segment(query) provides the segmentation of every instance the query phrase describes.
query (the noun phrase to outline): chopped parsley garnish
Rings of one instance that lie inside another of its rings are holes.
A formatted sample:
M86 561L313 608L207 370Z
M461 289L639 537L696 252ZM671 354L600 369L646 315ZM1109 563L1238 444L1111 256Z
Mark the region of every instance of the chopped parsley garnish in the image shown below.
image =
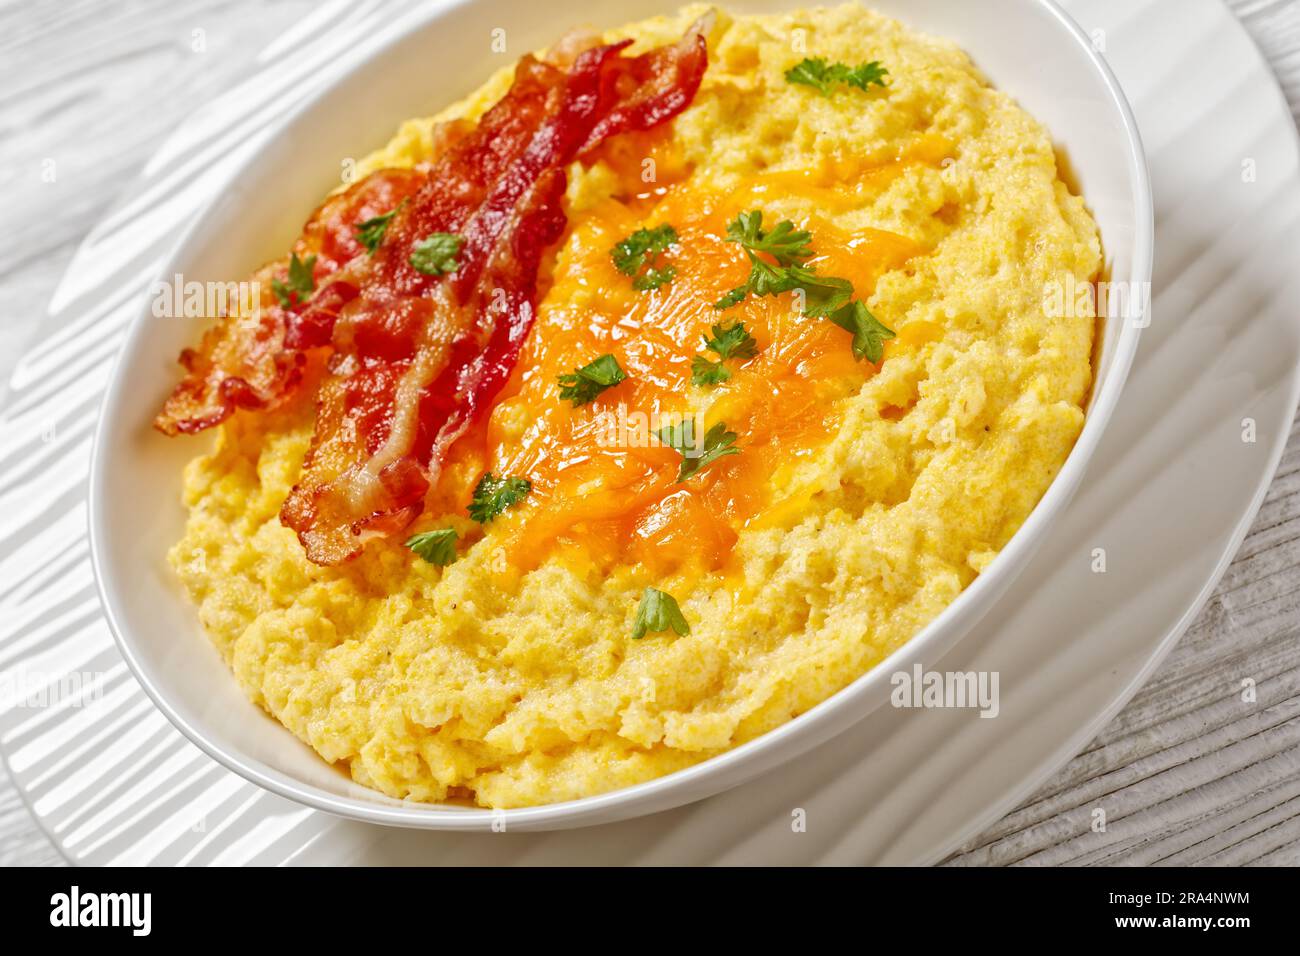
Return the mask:
M305 302L315 288L313 268L317 258L314 254L307 256L305 260L300 260L296 253L292 254L288 269L287 282L272 278L272 289L281 306L286 309Z
M724 310L742 301L750 294L758 297L778 295L798 289L804 292L804 314L812 316L826 316L846 303L854 293L849 280L817 275L813 269L802 265L774 266L751 254L751 273L746 283L732 290L713 305L716 310Z
M661 253L667 250L677 239L677 234L672 224L664 224L653 229L639 229L618 243L610 252L616 269L628 275L635 275L646 265L652 262Z
M676 275L676 267L669 265L661 268L652 268L634 278L632 284L637 291L650 291L672 282Z
M476 486L468 509L469 517L481 523L487 523L509 508L523 501L531 491L531 482L524 478L507 477L498 478L489 472L484 474Z
M558 375L558 381L561 387L560 394L561 399L571 401L575 407L589 403L605 390L622 382L628 377L612 354L605 354L583 367L575 369L573 373Z
M762 213L759 209L738 215L727 227L727 241L739 243L750 252L763 252L772 255L780 266L789 266L813 256L810 246L811 234L806 231L795 231L792 221L784 220L768 233L762 230Z
M731 373L722 362L728 359L752 359L757 353L757 343L740 322L728 326L718 323L711 327L712 337L704 336L704 348L717 354L721 359L716 363L701 354L696 355L692 361L692 384L699 386L714 386L730 380Z
M382 243L391 220L406 201L405 199L398 206L386 213L356 224L355 229L357 241L366 248L369 254L373 254Z
M889 74L878 61L866 62L854 68L842 63L828 63L823 57L807 58L785 72L785 78L790 83L807 85L816 88L825 96L829 96L835 84L842 84L864 90L873 84L885 87L884 77Z
M757 342L740 322L731 325L715 324L711 327L712 337L704 337L704 347L716 353L723 360L733 358L746 359L754 357L757 353Z
M664 224L652 229L639 229L613 247L611 257L615 266L620 272L633 277L632 286L639 291L654 290L676 278L675 266L658 264L658 257L676 242L678 237L673 225Z
M695 419L686 418L676 425L666 425L659 430L658 437L661 442L679 452L683 457L676 480L682 482L724 457L741 453L740 449L733 446L738 434L727 430L725 423L719 422L712 426L706 433L701 447L697 451L695 437Z
M731 376L730 372L721 361L714 363L701 354L697 354L692 360L691 369L691 384L698 386L716 386L729 380Z
M895 337L895 332L887 327L876 318L861 301L852 301L828 316L830 321L853 334L852 348L855 358L859 360L866 359L874 364L879 364L883 357L884 341Z
M731 307L740 303L748 294L750 290L749 284L747 283L731 290L720 299L714 303L714 308L720 311Z
M765 296L793 292L803 295L802 311L805 316L826 318L853 334L853 352L856 359L879 364L883 356L884 341L894 337L895 333L878 320L861 301L853 301L853 284L844 278L818 275L805 261L812 256L809 233L795 230L791 222L784 220L768 233L762 229L762 213L756 210L739 215L727 228L728 240L739 243L745 248L751 264L751 271L746 283L732 290L714 305L715 309L722 310L737 304L750 295ZM700 356L692 366L694 384L717 384L712 380L714 364ZM742 351L723 352L730 341L719 334L719 326L714 326L714 340L706 339L706 345L725 359L732 355L744 355ZM754 349L752 337L744 333L747 342L740 349ZM738 338L744 327L738 325L728 332ZM775 265L757 254L764 253L777 260ZM729 373L717 380L725 381Z
M792 288L802 290L804 297L803 313L808 316L817 317L828 317L849 301L854 291L851 282L842 278L818 276L805 269L795 267L802 275L794 277Z
M448 565L456 559L456 546L458 538L456 531L450 527L445 529L433 530L414 535L405 542L405 546L413 551L426 561L435 565L444 566Z
M814 254L809 245L812 236L804 231L796 231L790 221L784 220L767 233L762 228L762 211L754 210L740 215L727 226L728 240L744 246L751 265L751 272L745 283L729 292L714 304L715 309L724 310L738 304L748 296L772 296L801 289L804 296L804 313L813 316L826 316L846 303L853 296L852 284L843 279L818 276L812 268L802 263ZM759 257L758 253L765 253L777 260L775 265Z
M458 266L457 257L464 242L463 238L452 233L436 232L415 243L409 256L410 265L418 271L426 275L439 276L454 272Z
M640 639L648 633L657 633L671 630L680 636L689 634L690 628L675 598L666 592L648 586L644 592L636 612L631 639Z

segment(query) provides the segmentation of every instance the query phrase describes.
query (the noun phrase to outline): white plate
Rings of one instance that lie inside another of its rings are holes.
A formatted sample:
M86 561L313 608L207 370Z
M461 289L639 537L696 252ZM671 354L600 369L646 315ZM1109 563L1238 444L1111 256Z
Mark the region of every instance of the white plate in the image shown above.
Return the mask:
M323 41L272 67L180 133L153 164L139 197L91 235L55 299L51 336L17 371L8 429L22 443L2 484L6 618L0 665L56 680L69 672L99 673L103 696L88 705L0 711L0 740L19 786L61 849L75 860L133 862L623 862L894 862L936 860L1000 814L1079 748L1139 685L1186 625L1238 544L1277 461L1297 398L1300 329L1290 313L1300 294L1291 254L1300 244L1300 189L1294 129L1266 66L1226 10L1211 2L1115 2L1070 5L1087 30L1103 30L1107 55L1134 100L1151 158L1158 214L1157 302L1124 404L1103 443L1086 485L1027 571L988 618L942 662L943 669L991 669L1002 673L1002 712L997 720L972 719L968 712L884 710L783 769L723 796L651 818L572 833L491 836L396 832L338 820L263 793L214 765L174 732L125 673L95 606L80 525L87 434L112 348L159 256L151 239L173 228L210 195L204 144L231 141L228 128L314 61L329 62L375 25L397 30L391 8L353 12L351 21L314 20ZM1091 574L1092 551L1107 548L1108 573ZM807 811L807 833L793 833L789 822L796 807ZM1241 441L1244 418L1255 419L1258 442ZM1207 57L1217 64L1213 88L1201 82ZM52 413L59 426L48 444L39 437ZM1254 161L1255 181L1242 181L1245 161Z
M97 425L89 488L90 550L106 614L130 670L161 710L199 747L247 779L309 806L363 821L433 829L548 829L614 821L672 808L745 782L842 732L889 699L891 675L937 658L967 633L1026 564L1077 488L1117 403L1139 339L1141 300L1105 322L1093 393L1083 431L1051 487L995 561L919 634L851 685L775 730L707 761L645 783L577 800L504 811L400 801L355 784L248 701L229 676L229 668L198 630L196 611L161 558L185 529L180 505L182 464L210 442L160 437L148 424L175 381L175 357L196 335L192 322L157 319L146 301L128 334ZM158 275L216 279L247 273L288 243L295 221L283 208L309 209L338 176L337 156L371 142L345 118L367 111L367 126L394 128L407 116L454 96L464 77L484 75L494 55L470 40L489 37L504 15L501 0L480 0L472 5L431 8L426 22L383 50L291 119L195 220ZM977 9L963 0L876 0L884 12L904 13L917 28L959 38L995 85L1014 93L1034 115L1061 135L1060 146L1100 226L1109 278L1118 289L1147 288L1151 272L1152 208L1144 158L1129 108L1087 37L1046 0L983 0ZM509 37L518 52L553 40L556 22L584 17L585 0L555 1L528 14L512 10ZM654 14L661 0L607 0L599 16L610 26ZM788 9L789 0L733 0L733 10ZM430 52L441 57L443 84L427 75ZM448 49L446 37L462 38Z

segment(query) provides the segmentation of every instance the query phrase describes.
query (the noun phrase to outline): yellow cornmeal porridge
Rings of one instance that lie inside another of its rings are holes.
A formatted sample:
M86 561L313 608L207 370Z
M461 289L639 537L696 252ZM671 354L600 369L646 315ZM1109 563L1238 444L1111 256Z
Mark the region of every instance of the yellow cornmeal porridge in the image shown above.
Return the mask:
M313 566L277 514L296 478L312 432L309 395L272 414L236 416L220 428L216 452L193 460L185 474L186 534L169 555L209 633L251 699L357 781L394 796L429 801L467 797L486 807L515 807L583 797L682 769L774 728L843 688L920 630L966 587L1013 535L1053 479L1080 432L1090 381L1093 319L1045 315L1043 289L1066 278L1091 282L1102 264L1097 229L1083 203L1060 181L1049 133L1005 95L989 87L954 43L925 37L855 5L761 17L716 16L703 86L655 154L685 173L682 188L796 223L837 230L851 251L892 244L860 296L896 335L879 367L819 384L813 394L830 418L825 434L776 468L755 517L737 523L725 563L702 569L589 558L573 543L521 559L517 540L533 514L524 506L481 528L464 515L463 496L490 459L470 453L449 463L442 487L412 531L453 526L463 535L460 558L444 570L393 542L381 543L339 568ZM665 206L612 207L625 178L610 158L569 174L569 229L554 262L524 365L565 329L608 319L588 246L603 256L628 225L661 223ZM783 76L805 54L847 64L876 59L888 70L887 85L820 92ZM489 424L490 441L508 449L541 413L524 377L504 392ZM647 584L674 593L691 631L631 637L634 613ZM431 120L415 120L358 171L416 164L432 149ZM637 40L632 52L674 40L707 8L698 6L609 33ZM510 85L509 67L437 119L479 116ZM691 392L692 405L707 409L729 401L728 386ZM692 328L685 354L700 349Z

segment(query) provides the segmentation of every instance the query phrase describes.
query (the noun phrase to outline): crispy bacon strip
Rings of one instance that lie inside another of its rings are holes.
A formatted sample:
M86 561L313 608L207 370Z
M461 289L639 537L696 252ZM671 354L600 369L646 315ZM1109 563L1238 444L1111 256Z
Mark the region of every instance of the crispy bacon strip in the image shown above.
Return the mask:
M307 349L328 342L329 332L306 337L296 332L301 307L283 308L271 291L272 278L284 279L286 266L282 261L263 268L253 277L262 293L249 314L234 310L205 334L198 348L184 350L179 359L187 372L155 419L154 426L166 434L194 433L221 423L238 408L261 409L270 407L292 392L301 380ZM385 170L368 177L324 202L313 214L293 250L302 259L316 254L314 273L318 286L363 251L354 235L355 224L392 209L415 191L425 178L414 170ZM328 286L315 297L320 300Z
M680 113L693 99L708 61L702 31L694 27L680 42L631 59L620 54L628 42L591 48L578 53L567 71L527 56L520 61L510 92L430 168L426 181L392 219L384 244L373 258L355 261L300 317L305 341L317 341L325 328L331 330L331 376L320 387L315 435L300 480L284 504L281 520L297 532L311 561L334 565L355 556L368 536L397 534L419 514L447 450L489 402L511 373L535 315L538 271L543 253L560 238L567 223L562 207L566 166L609 136L653 127ZM408 263L412 245L434 232L452 232L464 238L454 274L444 278L424 275Z

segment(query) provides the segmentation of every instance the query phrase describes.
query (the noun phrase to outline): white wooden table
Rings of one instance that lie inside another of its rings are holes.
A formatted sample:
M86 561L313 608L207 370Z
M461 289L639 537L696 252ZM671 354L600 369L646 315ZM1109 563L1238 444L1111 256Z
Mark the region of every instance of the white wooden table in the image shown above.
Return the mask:
M1292 440L1254 527L1208 606L1152 680L1091 744L1033 796L949 861L954 864L1059 863L1300 864L1300 428L1293 427ZM310 10L311 0L133 0L110 4L88 0L0 0L0 63L6 80L0 90L0 256L0 382L5 382L24 343L34 335L52 291L82 237L108 209L167 133L193 109L238 77L263 45ZM1300 0L1228 0L1279 76L1294 116L1300 118ZM10 781L0 770L0 865L59 865L63 860L31 818ZM1224 673L1270 678L1283 691L1247 717L1220 702ZM1105 841L1090 833L1086 852L1072 836L1104 794L1110 823ZM32 187L47 160L57 162L58 188Z

